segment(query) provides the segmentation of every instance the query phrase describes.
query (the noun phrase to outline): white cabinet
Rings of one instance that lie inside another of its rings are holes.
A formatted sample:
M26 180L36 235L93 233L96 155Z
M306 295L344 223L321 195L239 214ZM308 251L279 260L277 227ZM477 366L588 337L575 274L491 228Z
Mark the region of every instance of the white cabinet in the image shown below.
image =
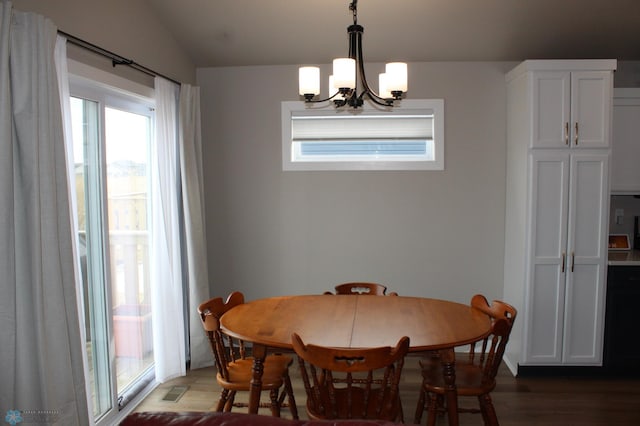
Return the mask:
M640 156L640 88L614 88L613 109L611 190L613 194L640 194L640 168L639 164Z
M507 75L507 173L505 233L504 299L514 304L519 312L504 359L515 374L519 366L582 365L600 365L602 361L609 201L609 175L612 91L612 75L616 62L612 60L570 60L566 61L526 61Z
M606 259L607 255L605 240L607 233L606 229L608 186L608 152L561 151L540 150L531 154L531 210L529 272L530 281L526 300L525 349L521 362L525 364L592 364L601 362Z
M612 75L610 71L538 71L531 75L532 93L532 148L555 148L576 147L591 148L608 147L611 110Z

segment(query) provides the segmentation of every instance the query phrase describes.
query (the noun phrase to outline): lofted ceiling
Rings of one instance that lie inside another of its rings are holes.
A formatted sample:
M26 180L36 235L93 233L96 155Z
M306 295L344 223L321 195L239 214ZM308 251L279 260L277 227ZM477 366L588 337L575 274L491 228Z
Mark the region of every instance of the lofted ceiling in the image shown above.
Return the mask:
M361 0L358 4L358 23L364 27L364 48L365 62L404 61L518 61L526 59L540 59L609 58L621 60L640 60L640 0ZM348 0L147 0L152 11L188 53L197 67L294 64L322 64L347 54L347 26L353 22Z

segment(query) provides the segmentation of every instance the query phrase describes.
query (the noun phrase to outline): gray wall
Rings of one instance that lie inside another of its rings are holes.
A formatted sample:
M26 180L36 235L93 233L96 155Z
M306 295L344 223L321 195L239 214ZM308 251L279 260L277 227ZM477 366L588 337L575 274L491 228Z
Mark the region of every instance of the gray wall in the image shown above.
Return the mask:
M341 282L358 280L382 282L403 295L429 296L467 302L474 293L484 293L490 298L502 297L505 182L505 74L515 63L466 63L412 63L409 68L409 98L443 98L445 102L445 171L282 172L281 160L280 101L297 100L297 66L247 67L201 69L197 70L197 81L202 90L202 110L208 252L211 290L213 295L224 295L235 289L243 291L248 299L285 294L320 293Z
M614 87L640 87L640 61L618 61L618 66L616 71L614 75Z

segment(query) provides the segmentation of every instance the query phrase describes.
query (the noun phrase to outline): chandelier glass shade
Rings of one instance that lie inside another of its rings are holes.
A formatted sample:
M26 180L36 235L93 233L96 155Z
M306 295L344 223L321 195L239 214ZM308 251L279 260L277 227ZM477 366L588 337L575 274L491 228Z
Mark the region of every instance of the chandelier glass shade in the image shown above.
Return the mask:
M362 47L362 41L363 27L357 23L357 0L352 0L349 8L353 14L353 25L348 26L349 46L348 57L333 59L333 73L329 78L329 98L319 99L320 91L320 68L315 66L299 67L299 94L308 103L326 102L332 100L336 107L348 106L354 108L362 107L365 95L376 104L387 107L393 106L395 101L400 100L407 91L407 64L400 62L386 63L385 72L379 75L378 85L378 92L373 91L365 76Z

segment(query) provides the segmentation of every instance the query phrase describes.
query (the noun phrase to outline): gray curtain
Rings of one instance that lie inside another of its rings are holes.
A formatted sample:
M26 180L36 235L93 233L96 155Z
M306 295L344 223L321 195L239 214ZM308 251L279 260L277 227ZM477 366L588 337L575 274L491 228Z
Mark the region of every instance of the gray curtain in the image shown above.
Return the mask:
M185 214L185 228L186 264L188 275L188 316L191 368L195 369L214 364L208 340L205 335L197 310L198 306L209 298L209 290L207 258L203 182L200 101L200 88L182 83L180 92L179 109L179 143L180 151L183 210Z
M3 1L0 5L0 323L0 412L20 415L25 423L37 417L41 422L69 425L89 423L82 359L82 347L78 317L68 195L68 187L61 110L54 60L56 28L50 21L39 15L14 11L10 2Z

